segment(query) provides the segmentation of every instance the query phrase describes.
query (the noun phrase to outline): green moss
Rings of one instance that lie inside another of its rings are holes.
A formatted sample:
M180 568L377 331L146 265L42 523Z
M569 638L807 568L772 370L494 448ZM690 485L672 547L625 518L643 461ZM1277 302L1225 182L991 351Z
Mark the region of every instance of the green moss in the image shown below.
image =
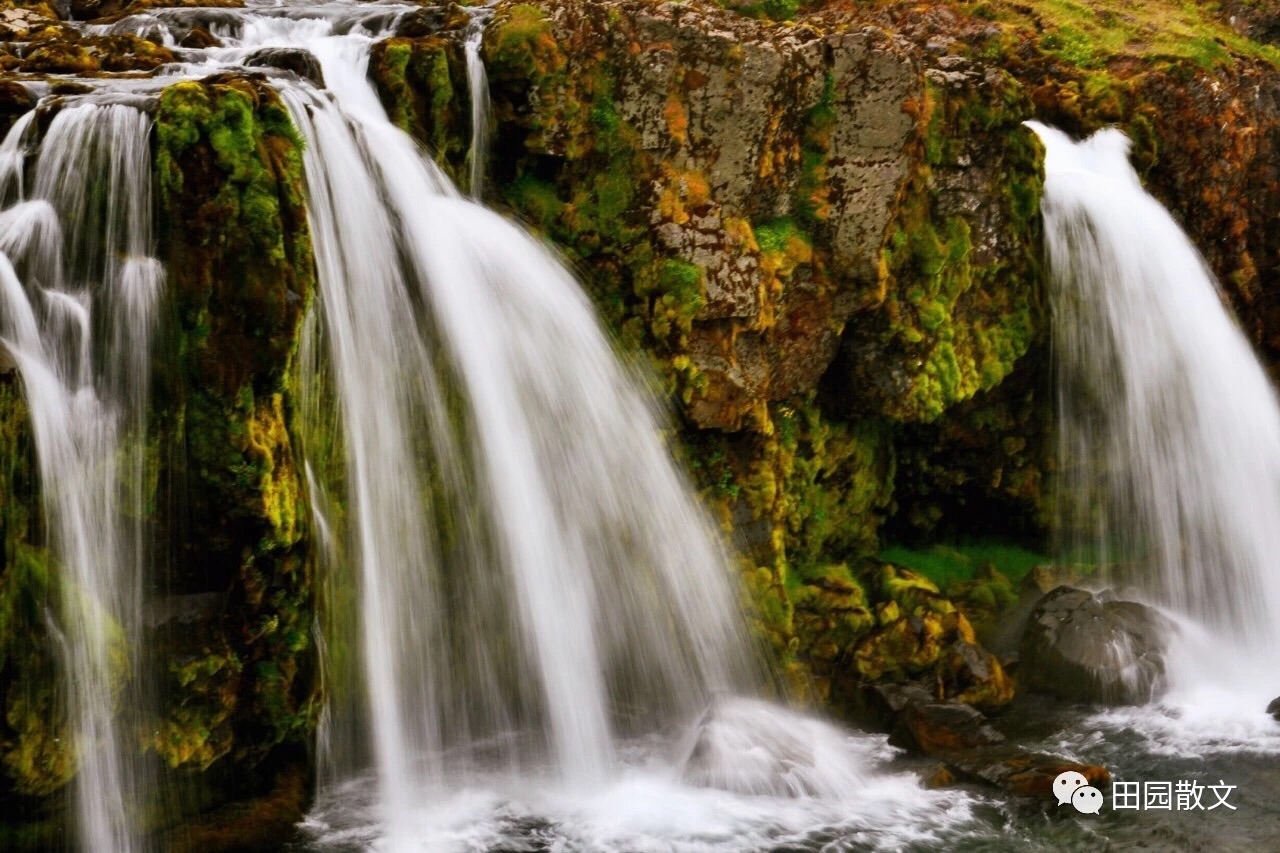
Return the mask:
M666 258L656 262L652 288L647 282L648 276L640 276L636 290L652 297L651 330L660 340L675 334L688 334L693 320L703 304L704 274L701 268L683 259Z
M794 19L803 7L810 4L810 0L719 0L721 5L734 10L744 15L778 21L788 21Z
M1032 111L1024 91L1014 79L1005 76L981 91L952 92L930 85L920 120L921 165L911 180L881 254L886 283L884 340L908 370L909 379L903 395L878 401L888 415L899 421L935 421L949 408L1001 383L1032 345L1038 331L1040 149L1019 124ZM972 225L967 215L938 215L936 171L953 168L965 152L963 147L987 136L998 137L1005 152L999 178L991 190L997 195L1003 230L1010 243L996 256L978 265L974 260Z
M1231 62L1234 55L1256 59L1275 65L1280 63L1280 52L1272 45L1255 42L1232 28L1213 4L1186 3L1181 0L1155 0L1138 4L1115 0L1031 0L1025 3L985 0L974 8L984 18L1041 34L1039 48L1059 60L1083 68L1098 68L1119 57L1141 57L1153 65L1165 61L1188 60L1203 68L1219 67Z
M438 164L455 178L464 171L469 135L469 102L463 90L466 82L454 72L462 61L455 43L445 37L434 36L425 38L390 38L375 44L370 55L370 74L391 120L400 128L425 144Z
M0 669L14 679L4 694L0 717L0 763L14 791L27 796L46 796L68 784L76 769L74 742L60 692L61 680L57 672L52 638L47 634L46 611L60 612L62 597L47 551L12 542L0 580Z
M306 533L306 510L289 427L294 402L292 382L304 315L314 291L314 269L304 206L302 144L277 93L255 80L220 77L216 82L185 81L163 90L156 119L163 252L168 261L174 320L157 396L158 431L166 441L164 482L184 484L184 518L161 517L160 525L182 525L188 558L175 567L174 587L183 588L185 571L214 578L231 595L219 621L190 634L175 630L157 642L166 679L165 702L145 741L171 767L202 769L225 759L250 767L284 740L304 741L316 721L314 666L305 636L313 619L311 559Z
M944 589L954 582L975 579L984 565L990 564L1016 584L1035 566L1050 564L1049 558L1013 545L990 542L954 546L936 545L924 551L895 546L880 552L880 559L907 567L929 579L939 587Z
M810 229L817 224L829 220L831 215L830 194L826 167L831 145L831 133L838 119L835 104L836 80L834 74L829 72L825 75L822 94L807 116L802 135L801 160L801 171L792 200L795 214Z

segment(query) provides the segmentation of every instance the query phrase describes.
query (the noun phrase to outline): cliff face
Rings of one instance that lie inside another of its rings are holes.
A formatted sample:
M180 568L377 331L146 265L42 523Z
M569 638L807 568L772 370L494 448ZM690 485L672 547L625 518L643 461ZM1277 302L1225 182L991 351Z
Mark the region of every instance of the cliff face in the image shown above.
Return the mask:
M1274 265L1273 49L1248 37L1266 20L1229 19L1206 7L1125 8L1103 1L1069 14L1053 4L656 3L645 0L501 2L482 43L495 115L487 200L507 208L558 246L575 266L625 349L650 360L678 412L680 442L692 473L740 547L765 631L786 659L815 664L814 650L825 643L808 616L813 590L851 587L819 622L844 625L845 639L816 668L844 670L876 633L859 615L889 600L866 560L886 544L992 537L1044 546L1052 478L1048 313L1040 261L1038 145L1020 123L1034 117L1079 133L1118 123L1135 142L1135 158L1155 193L1186 223L1259 344L1274 353L1273 297L1261 283ZM372 70L393 113L415 91L415 110L401 119L460 179L466 175L466 146L452 142L470 135L460 21L425 37L388 43Z
M793 614L806 586L851 583L855 598L868 583L847 567L878 551L887 518L908 538L934 533L941 523L978 532L1034 537L1044 522L1043 382L1034 350L1043 343L1045 320L1038 260L1039 158L1033 136L1018 125L1034 111L1028 94L1003 70L959 56L936 56L889 28L834 11L783 27L709 5L600 0L584 3L500 4L483 40L495 121L489 197L544 234L569 257L626 351L647 357L678 410L686 461L740 548L765 631L786 660L809 657L816 638L798 636ZM459 34L447 30L428 39L402 39L385 47L372 72L393 109L430 65L449 94L420 99L449 107L403 117L401 126L426 138L469 136ZM464 146L436 148L439 159L458 176L465 174ZM840 655L851 655L868 629L847 632ZM981 520L995 504L1002 507L999 524Z

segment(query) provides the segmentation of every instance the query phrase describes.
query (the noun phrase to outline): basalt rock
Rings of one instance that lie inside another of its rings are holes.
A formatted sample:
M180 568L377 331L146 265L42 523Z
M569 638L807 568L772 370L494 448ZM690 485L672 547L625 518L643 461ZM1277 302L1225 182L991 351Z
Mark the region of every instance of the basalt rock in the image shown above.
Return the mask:
M1062 586L1043 597L1031 613L1021 644L1021 670L1024 687L1074 701L1114 704L1140 704L1150 701L1161 689L1165 671L1165 656L1173 625L1154 610L1136 602L1116 600L1110 596Z

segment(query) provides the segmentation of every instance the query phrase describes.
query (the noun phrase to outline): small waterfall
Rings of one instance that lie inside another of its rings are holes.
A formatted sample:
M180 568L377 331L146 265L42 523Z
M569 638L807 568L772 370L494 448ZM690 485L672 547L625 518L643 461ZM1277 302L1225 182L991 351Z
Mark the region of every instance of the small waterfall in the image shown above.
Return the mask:
M497 0L488 0L485 6L475 9L465 35L465 47L466 67L471 107L471 143L468 155L469 165L469 192L472 198L482 199L488 154L491 119L488 84L485 66L480 53L485 28L493 14L493 6Z
M128 811L138 781L131 738L137 717L126 691L141 620L145 434L151 331L162 280L161 266L152 257L149 119L142 111L126 104L85 105L63 108L52 121L38 150L33 196L0 213L0 334L19 365L32 419L51 549L59 565L61 596L58 623L78 764L75 788L80 846L87 850L127 851L136 846ZM29 124L20 120L0 151L22 151ZM22 197L20 168L10 172L10 189Z
M1047 149L1043 212L1052 278L1055 338L1060 361L1063 527L1075 535L1069 545L1135 570L1151 600L1199 623L1208 632L1169 656L1173 686L1221 682L1250 690L1257 714L1280 687L1263 679L1280 644L1280 569L1280 405L1261 365L1230 313L1209 269L1168 212L1144 190L1128 161L1129 140L1117 130L1104 130L1076 144L1059 131L1032 123Z

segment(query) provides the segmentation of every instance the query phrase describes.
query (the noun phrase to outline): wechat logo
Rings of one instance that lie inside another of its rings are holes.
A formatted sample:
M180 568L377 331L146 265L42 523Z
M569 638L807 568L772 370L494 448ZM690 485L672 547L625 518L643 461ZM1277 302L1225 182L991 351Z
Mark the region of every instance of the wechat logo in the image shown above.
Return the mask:
M1059 806L1069 803L1081 814L1098 814L1103 806L1103 793L1097 788L1089 785L1087 778L1077 771L1064 771L1055 778L1052 787Z

